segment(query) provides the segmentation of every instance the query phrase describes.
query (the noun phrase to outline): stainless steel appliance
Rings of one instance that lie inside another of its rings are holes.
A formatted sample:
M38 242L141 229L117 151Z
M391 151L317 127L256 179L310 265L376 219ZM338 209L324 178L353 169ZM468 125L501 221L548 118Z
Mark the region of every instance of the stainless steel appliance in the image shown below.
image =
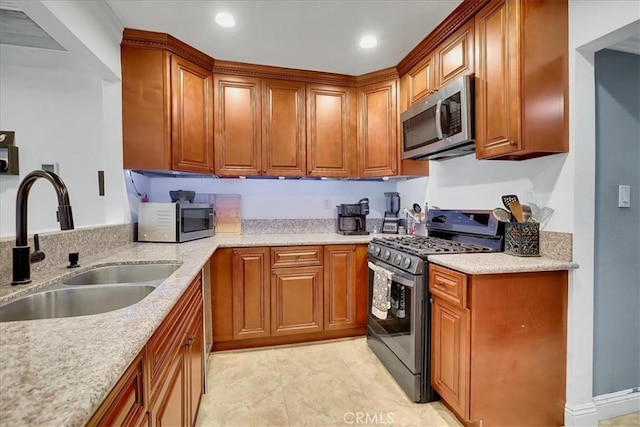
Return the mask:
M382 229L382 232L386 234L398 234L400 223L400 218L398 218L398 214L400 210L400 196L398 192L385 192L385 210Z
M366 216L369 212L369 198L363 198L355 204L342 204L337 206L337 219L336 232L345 235L366 235L370 233L366 231Z
M213 209L210 204L170 203L140 203L138 210L138 240L145 242L181 242L213 236L214 232Z
M474 117L472 76L462 76L447 85L405 111L401 115L403 138L403 159L426 160L444 160L469 154L475 152L474 133Z
M369 275L368 298L368 326L367 341L369 346L411 399L416 402L427 402L437 400L438 396L430 384L430 346L431 328L430 324L431 310L428 289L428 255L440 254L468 253L502 251L504 225L495 219L490 211L465 210L429 210L427 223L430 236L402 236L374 238L368 246ZM378 318L372 309L372 300L375 272L380 268L390 277L389 308L384 319Z

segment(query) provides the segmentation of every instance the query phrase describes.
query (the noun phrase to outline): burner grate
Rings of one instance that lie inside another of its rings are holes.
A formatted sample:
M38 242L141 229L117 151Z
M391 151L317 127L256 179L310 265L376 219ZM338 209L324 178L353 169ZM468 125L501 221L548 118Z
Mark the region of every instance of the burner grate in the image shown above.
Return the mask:
M467 253L488 252L492 250L482 246L467 243L463 243L439 238L419 236L402 236L398 237L374 238L372 242L407 253L422 257L440 253Z

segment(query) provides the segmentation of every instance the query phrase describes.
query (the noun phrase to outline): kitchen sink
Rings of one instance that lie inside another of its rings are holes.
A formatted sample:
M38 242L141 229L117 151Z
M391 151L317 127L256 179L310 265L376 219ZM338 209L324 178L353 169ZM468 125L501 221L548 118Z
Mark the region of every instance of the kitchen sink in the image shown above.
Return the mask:
M118 265L96 268L64 280L62 284L74 286L90 285L111 284L133 283L158 284L162 282L180 267L180 264L172 263L166 263L162 264L146 264L124 265Z
M115 285L78 288L59 289L36 293L16 300L0 307L0 322L70 317L103 313L127 307L140 301L150 294L156 287L149 285L125 284L127 285Z

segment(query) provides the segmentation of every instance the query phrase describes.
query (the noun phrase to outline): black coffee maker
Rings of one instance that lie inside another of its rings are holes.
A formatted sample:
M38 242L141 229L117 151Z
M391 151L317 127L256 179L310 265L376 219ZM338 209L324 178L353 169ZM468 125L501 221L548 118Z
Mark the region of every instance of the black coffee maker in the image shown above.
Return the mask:
M337 206L337 211L338 215L337 220L337 233L345 235L365 235L369 234L366 230L366 216L369 212L369 198L363 198L355 204L342 204Z

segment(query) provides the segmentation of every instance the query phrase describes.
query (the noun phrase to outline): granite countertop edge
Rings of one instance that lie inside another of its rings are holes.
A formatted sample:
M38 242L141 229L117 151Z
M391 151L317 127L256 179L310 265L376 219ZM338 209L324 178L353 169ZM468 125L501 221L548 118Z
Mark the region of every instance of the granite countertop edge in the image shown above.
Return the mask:
M520 257L511 255L504 253L484 253L480 254L461 254L429 255L428 260L433 263L467 274L476 275L552 271L579 269L579 264L573 262L562 261L542 256L540 257Z
M65 278L96 267L120 264L137 264L167 262L181 262L181 267L143 300L129 307L101 314L78 317L0 323L0 419L11 425L53 425L82 426L86 424L128 367L210 257L218 247L238 247L349 244L366 244L374 235L344 236L332 233L311 234L249 235L221 235L180 244L160 243L133 243L93 256L81 259L82 267L71 272L62 266L46 274L34 275L32 284L18 288L6 284L0 285L0 304L40 290Z

